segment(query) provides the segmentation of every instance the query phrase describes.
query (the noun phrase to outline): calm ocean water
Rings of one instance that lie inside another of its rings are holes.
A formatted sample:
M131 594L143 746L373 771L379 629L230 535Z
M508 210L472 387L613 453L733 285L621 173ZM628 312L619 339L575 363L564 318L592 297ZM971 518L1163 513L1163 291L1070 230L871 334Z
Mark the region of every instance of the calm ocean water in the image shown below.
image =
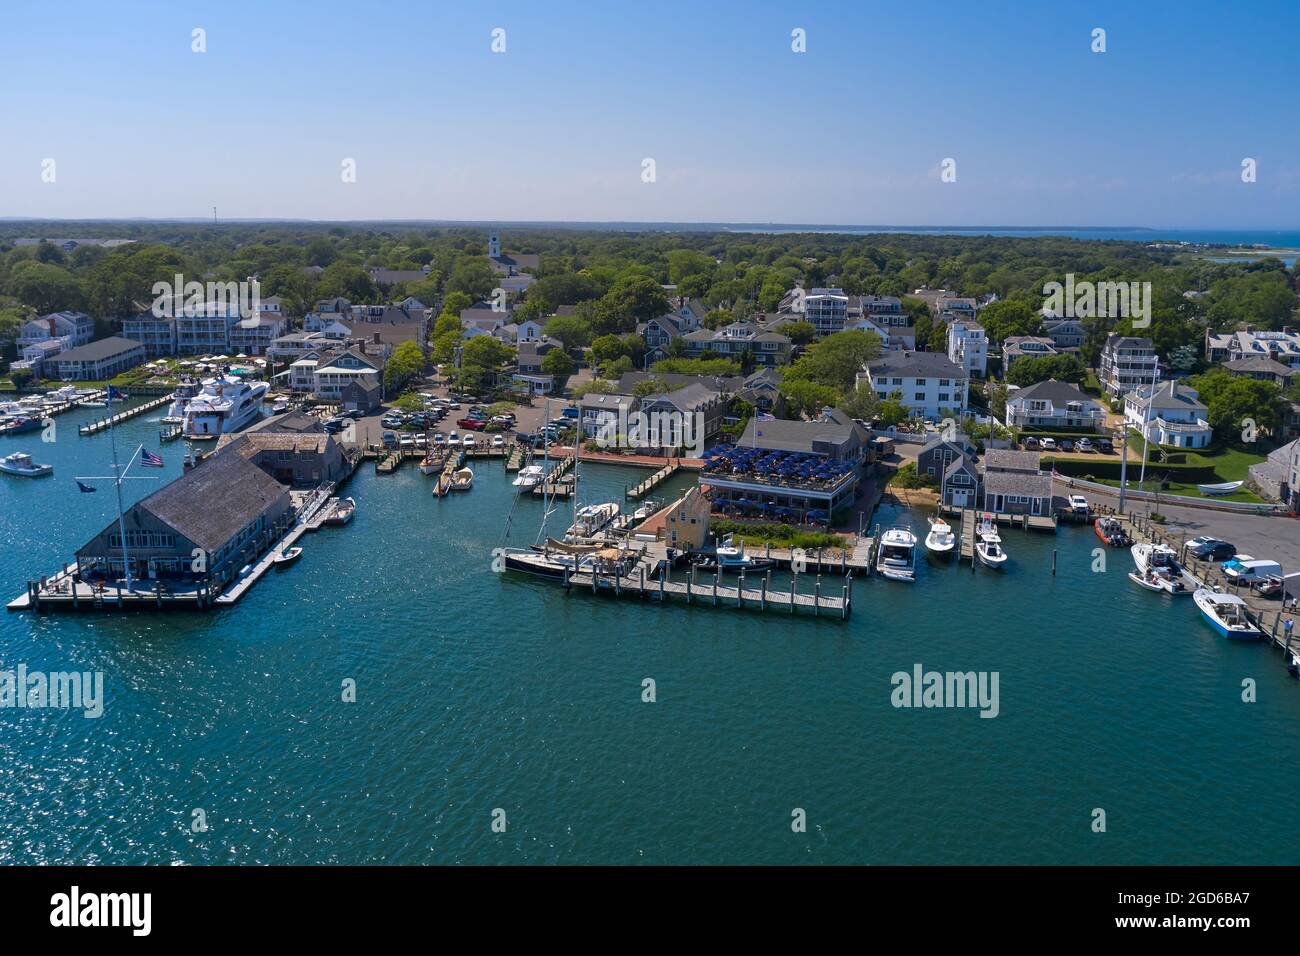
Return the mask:
M105 672L105 716L95 721L75 712L0 710L0 860L5 862L154 863L1297 863L1300 855L1275 809L1291 805L1300 746L1300 690L1272 651L1216 639L1187 600L1175 603L1132 587L1125 553L1109 552L1107 573L1090 572L1095 537L1071 527L1054 536L1005 533L1012 565L1002 574L922 564L915 585L859 581L849 623L598 598L489 572L513 498L500 464L483 464L471 494L439 502L415 468L382 478L363 467L347 489L360 503L353 525L306 537L303 560L257 585L240 606L215 614L0 614L0 666ZM0 581L6 601L31 577L50 570L114 516L109 488L78 495L72 476L107 474L108 437L78 438L76 413L59 418L60 441L42 446L38 436L0 439L3 454L22 447L57 466L52 480L0 479ZM903 710L890 706L891 673L926 668L1000 672L1000 717L980 720L975 710ZM616 497L643 473L591 465L583 482L592 498ZM528 499L517 507L510 544L532 541L542 506ZM122 445L158 447L151 414L121 429ZM180 446L164 446L167 478L180 474ZM792 809L807 810L808 833L791 833ZM1258 703L1241 702L1242 679L1258 681ZM358 702L340 702L343 679L357 680ZM644 677L657 681L657 703L640 702ZM1090 832L1091 812L1106 809L1108 832ZM189 832L194 809L205 811L208 832ZM506 810L507 832L491 832L492 810ZM886 511L885 522L923 518Z

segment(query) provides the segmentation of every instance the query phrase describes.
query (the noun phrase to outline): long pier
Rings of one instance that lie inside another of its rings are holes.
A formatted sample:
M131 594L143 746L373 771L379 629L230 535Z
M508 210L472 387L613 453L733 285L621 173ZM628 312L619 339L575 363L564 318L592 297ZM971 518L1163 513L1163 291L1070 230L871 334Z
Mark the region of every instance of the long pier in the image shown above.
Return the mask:
M170 400L170 393L141 404L112 416L95 422L80 426L78 430L80 435L85 436L92 435L119 423L138 416L167 404Z
M671 599L717 607L766 611L810 611L816 616L829 615L846 621L851 610L851 573L843 579L838 595L824 594L821 576L816 576L810 593L800 593L799 574L793 575L788 589L772 588L770 571L761 575L757 587L747 587L744 575L739 576L736 585L724 585L718 572L700 582L694 568L690 569L684 582L672 581L669 568L658 575L649 574L647 563L643 560L627 574L604 572L565 573L563 584L568 591L576 589L663 601Z
M570 456L560 460L543 479L531 490L535 496L544 497L564 498L573 493L573 481L560 482L574 466L575 458Z
M680 461L674 460L625 493L628 499L639 499L648 493L679 470L681 466Z

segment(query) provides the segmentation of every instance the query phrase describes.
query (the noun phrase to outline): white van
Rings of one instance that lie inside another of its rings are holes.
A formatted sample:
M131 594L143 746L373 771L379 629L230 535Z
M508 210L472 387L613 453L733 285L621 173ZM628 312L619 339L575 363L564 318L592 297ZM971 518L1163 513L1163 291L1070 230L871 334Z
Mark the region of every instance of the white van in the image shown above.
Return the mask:
M1235 560L1225 564L1222 569L1229 582L1233 584L1249 584L1259 582L1271 575L1282 576L1282 570L1279 562L1268 560Z

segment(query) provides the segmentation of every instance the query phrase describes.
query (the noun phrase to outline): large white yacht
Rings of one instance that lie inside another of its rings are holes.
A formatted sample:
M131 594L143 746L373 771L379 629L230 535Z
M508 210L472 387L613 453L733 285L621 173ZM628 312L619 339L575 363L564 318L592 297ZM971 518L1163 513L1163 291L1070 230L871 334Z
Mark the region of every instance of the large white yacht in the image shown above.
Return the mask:
M238 431L258 419L262 401L269 389L267 382L250 382L228 375L204 380L202 390L187 402L184 412L182 430L183 436L190 440L213 440L224 434Z
M160 420L165 423L176 424L184 423L185 412L190 401L199 394L202 384L198 379L186 378L181 380L173 394L165 416Z

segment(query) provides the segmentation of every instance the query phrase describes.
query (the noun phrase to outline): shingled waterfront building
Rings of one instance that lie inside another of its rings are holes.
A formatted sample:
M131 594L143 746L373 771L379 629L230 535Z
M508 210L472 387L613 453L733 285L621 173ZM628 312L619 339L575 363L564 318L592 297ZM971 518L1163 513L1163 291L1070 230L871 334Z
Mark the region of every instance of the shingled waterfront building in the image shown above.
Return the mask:
M137 580L162 579L178 589L204 585L223 585L237 576L239 570L271 546L293 522L294 512L289 489L243 455L224 451L211 456L189 472L133 505L122 517L130 575ZM100 577L111 581L123 576L123 530L115 519L76 553L76 566L83 581Z

